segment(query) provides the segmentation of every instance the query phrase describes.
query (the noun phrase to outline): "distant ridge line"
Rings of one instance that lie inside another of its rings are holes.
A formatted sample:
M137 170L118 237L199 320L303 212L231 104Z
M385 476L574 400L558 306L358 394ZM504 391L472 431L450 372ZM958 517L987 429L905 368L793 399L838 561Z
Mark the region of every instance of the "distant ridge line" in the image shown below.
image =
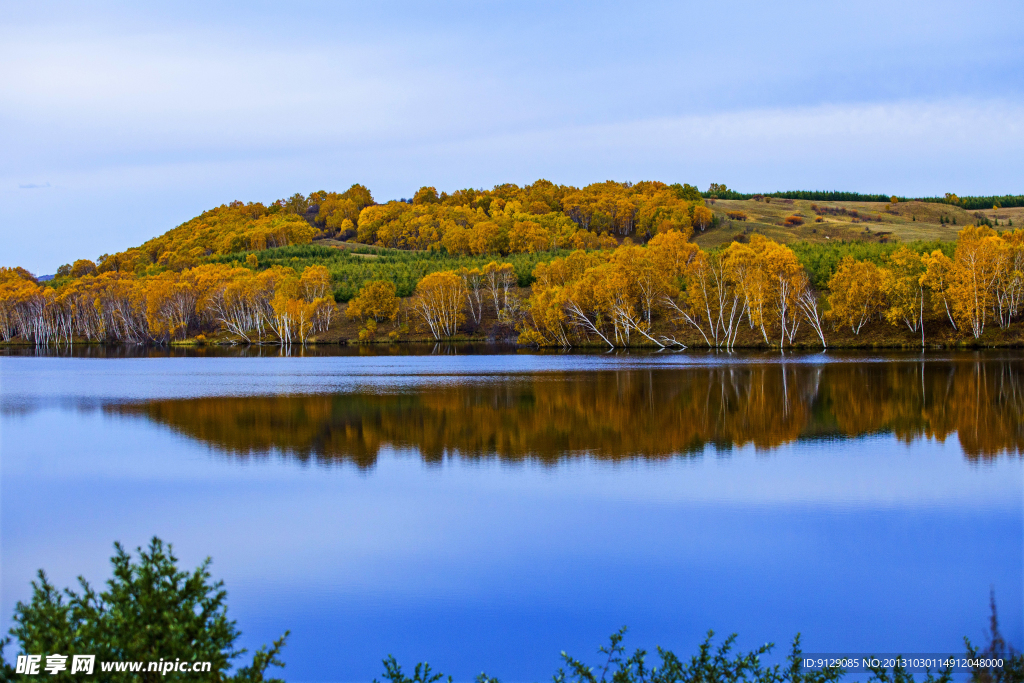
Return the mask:
M803 190L779 191L768 193L743 193L732 190L711 190L700 193L706 198L713 198L736 200L745 200L757 197L819 201L843 201L888 202L894 195L861 193L835 190L827 191L818 190L814 191ZM1003 208L1024 206L1024 195L965 196L961 197L952 194L941 197L908 197L896 195L898 202L919 201L931 203L944 203L958 206L966 210L990 209L996 206Z

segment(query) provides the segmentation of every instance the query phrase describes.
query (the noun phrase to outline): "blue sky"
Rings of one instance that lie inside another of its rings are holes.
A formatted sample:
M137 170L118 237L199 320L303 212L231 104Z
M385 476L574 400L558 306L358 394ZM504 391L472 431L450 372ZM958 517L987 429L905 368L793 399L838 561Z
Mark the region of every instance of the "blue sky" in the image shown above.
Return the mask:
M378 201L410 195L425 183L444 190L537 180L578 185L610 179L725 184L740 190L837 189L910 195L1024 193L1024 36L1024 2L818 2L615 3L593 2L333 3L6 3L0 18L0 266L21 265L41 275L64 263L134 246L215 205L236 199L268 202L298 191L343 190L356 181L368 185Z

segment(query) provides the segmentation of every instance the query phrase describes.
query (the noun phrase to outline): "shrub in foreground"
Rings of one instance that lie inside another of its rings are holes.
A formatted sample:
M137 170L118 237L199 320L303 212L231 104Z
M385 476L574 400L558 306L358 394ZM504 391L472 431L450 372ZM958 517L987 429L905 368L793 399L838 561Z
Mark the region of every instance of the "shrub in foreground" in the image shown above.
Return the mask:
M710 630L696 653L687 660L668 650L657 647L658 662L652 666L646 650L638 649L630 656L622 644L626 631L625 627L611 636L609 645L598 648L603 660L594 666L562 652L563 665L553 676L552 683L838 683L848 674L843 668L803 669L799 633L794 639L785 664L765 666L760 659L775 647L770 643L745 653L733 653L736 634L729 636L717 648L712 645L714 633ZM1003 669L975 668L970 675L971 683L1024 683L1024 656L1007 645L999 633L993 599L992 606L990 645L980 652L965 637L966 657L970 659L1004 659ZM385 670L382 677L391 683L451 683L453 678L433 671L428 663L418 663L409 677L392 655L383 661ZM900 666L890 669L878 666L870 668L867 680L877 683L915 683L915 677ZM951 683L955 675L950 668L926 673L921 683ZM476 678L476 683L499 683L498 679L481 672Z
M96 666L91 681L235 681L239 683L283 683L265 676L269 666L285 666L278 658L289 632L269 646L260 647L249 665L239 668L232 677L227 675L233 661L247 652L234 646L241 633L227 615L226 592L221 581L211 582L209 557L192 572L180 571L171 547L154 536L147 549L139 548L137 561L118 543L112 560L113 574L104 592L98 592L79 576L80 592L56 589L41 569L32 584L33 594L29 603L17 602L10 633L17 639L22 653L66 654L68 670L55 675L43 674L50 681L78 681L81 675L70 675L72 655L95 655ZM176 661L211 662L211 671L202 673L154 672L145 671L138 674L102 672L98 662L172 662ZM0 664L0 681L33 680L37 677L18 675L9 664Z
M221 581L211 582L209 557L192 572L180 571L171 547L154 536L147 549L138 548L138 562L116 542L112 576L105 591L98 593L80 576L81 592L56 589L40 569L30 603L17 602L10 632L18 641L22 653L92 654L97 662L211 662L211 671L200 673L145 671L137 673L94 671L89 681L233 681L237 683L284 683L279 679L265 678L269 666L285 666L278 657L289 633L255 653L251 663L228 676L233 661L246 652L234 648L240 633L227 615L226 594ZM775 647L771 643L745 653L734 653L735 633L713 648L711 631L688 661L658 646L658 664L650 666L647 650L637 649L630 656L622 644L626 627L611 635L609 645L599 648L604 662L595 667L562 652L563 666L553 675L553 683L838 683L847 673L842 669L804 670L799 634L795 637L785 663L765 666L760 659ZM965 638L967 659L1004 660L1002 669L976 668L970 673L971 683L1024 683L1024 657L1007 644L1000 633L992 595L989 645L980 651ZM392 683L452 683L452 677L433 671L428 663L417 663L409 677L392 655L384 659L383 679ZM880 683L915 683L914 676L902 668L871 667L868 680ZM3 659L3 647L11 642L9 638L0 641L0 683L34 680L37 676L19 674ZM951 683L954 673L947 669L926 673L922 683ZM81 680L66 669L45 677L56 682ZM500 683L483 672L475 678L477 683Z

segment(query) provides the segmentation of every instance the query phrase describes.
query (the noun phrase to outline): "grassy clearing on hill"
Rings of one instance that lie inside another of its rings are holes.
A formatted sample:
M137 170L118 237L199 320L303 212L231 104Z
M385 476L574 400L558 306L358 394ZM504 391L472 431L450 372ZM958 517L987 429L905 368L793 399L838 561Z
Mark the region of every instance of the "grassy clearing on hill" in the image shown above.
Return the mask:
M957 232L967 225L979 222L977 214L994 221L999 219L999 228L1006 227L1009 220L1019 227L1024 221L1024 209L1005 209L974 212L948 205L915 201L892 204L881 202L817 202L806 200L771 199L770 202L750 200L716 200L710 206L719 220L719 226L695 235L693 241L705 249L726 245L733 241L746 241L751 233L758 233L782 243L805 242L828 242L838 240L881 243L897 240L902 242L925 241L955 241ZM747 216L746 221L729 219L728 212L744 212ZM797 215L804 223L786 225L786 218ZM820 217L813 207L822 212Z

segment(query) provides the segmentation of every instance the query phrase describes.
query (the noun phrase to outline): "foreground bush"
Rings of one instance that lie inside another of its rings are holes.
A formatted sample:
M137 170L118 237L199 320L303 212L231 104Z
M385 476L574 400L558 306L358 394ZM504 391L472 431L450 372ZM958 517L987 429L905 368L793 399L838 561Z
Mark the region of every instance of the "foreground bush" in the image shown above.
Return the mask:
M188 681L251 683L284 683L279 679L265 678L269 666L285 666L278 657L289 633L255 653L251 663L228 676L233 661L247 651L234 649L240 633L228 616L223 582L211 582L209 557L190 573L179 569L171 547L154 536L147 549L138 548L138 562L116 542L112 578L107 581L107 589L99 594L80 576L81 594L66 588L59 592L40 569L30 603L17 602L10 632L18 641L21 653L51 655L95 655L97 665L87 679L98 681ZM561 652L564 665L553 675L553 683L833 683L844 679L844 669L804 670L798 633L784 665L764 666L760 659L775 647L770 643L746 653L733 653L735 633L713 649L711 631L688 661L658 646L659 664L650 667L646 650L638 649L630 656L622 645L626 627L611 636L609 646L598 648L604 661L596 667ZM991 602L990 643L980 651L965 638L966 658L1003 659L1003 669L974 669L971 674L972 683L1024 683L1024 655L1015 652L999 633L994 596ZM392 655L385 658L383 678L391 683L451 683L453 677L434 672L427 663L417 663L409 677ZM211 670L200 673L170 671L112 672L101 669L99 662L174 662L210 662ZM0 683L45 679L60 682L82 680L87 675L66 670L20 674L2 657L9 638L0 640ZM914 683L914 677L902 668L873 667L868 680L880 683ZM949 669L927 673L922 683L951 683L954 674ZM500 683L483 672L476 679L477 683Z
M622 644L626 631L625 627L610 637L609 645L598 648L603 660L594 667L563 652L561 656L564 663L553 676L552 683L833 683L843 680L847 672L840 668L809 670L803 668L799 634L795 637L784 665L764 666L760 659L774 648L771 643L746 653L733 653L736 634L729 636L716 649L711 645L714 633L710 631L695 655L685 661L671 651L657 647L659 662L652 667L646 650L638 649L630 656ZM974 669L970 675L971 683L1019 683L1024 681L1024 655L1016 653L1004 641L998 631L993 600L990 645L983 651L979 651L965 638L967 658L1002 658L1005 664L1003 669ZM434 672L427 663L417 663L410 678L394 658L390 656L383 661L384 668L383 679L392 683L451 683L453 677ZM867 679L879 683L915 683L915 677L902 668L873 667ZM950 683L955 675L949 670L926 673L922 683ZM498 679L481 672L476 679L476 683L499 683Z
M17 602L11 632L24 654L44 654L55 654L68 655L68 669L73 655L96 655L96 668L89 681L235 681L239 683L283 683L278 679L264 678L269 666L285 666L278 658L288 633L271 645L259 648L249 665L238 669L234 676L227 675L233 661L247 652L234 646L241 633L227 615L226 592L221 581L211 582L209 557L191 573L179 569L171 547L154 536L147 549L138 548L138 562L118 543L111 561L114 571L105 591L99 593L80 576L81 594L70 589L57 590L40 569L29 604ZM211 671L202 673L148 672L137 674L101 672L99 662L174 661L211 662ZM17 675L11 666L0 661L0 681L35 680L41 676ZM52 676L41 671L42 678L54 681L80 680L81 674L72 676L67 670Z

